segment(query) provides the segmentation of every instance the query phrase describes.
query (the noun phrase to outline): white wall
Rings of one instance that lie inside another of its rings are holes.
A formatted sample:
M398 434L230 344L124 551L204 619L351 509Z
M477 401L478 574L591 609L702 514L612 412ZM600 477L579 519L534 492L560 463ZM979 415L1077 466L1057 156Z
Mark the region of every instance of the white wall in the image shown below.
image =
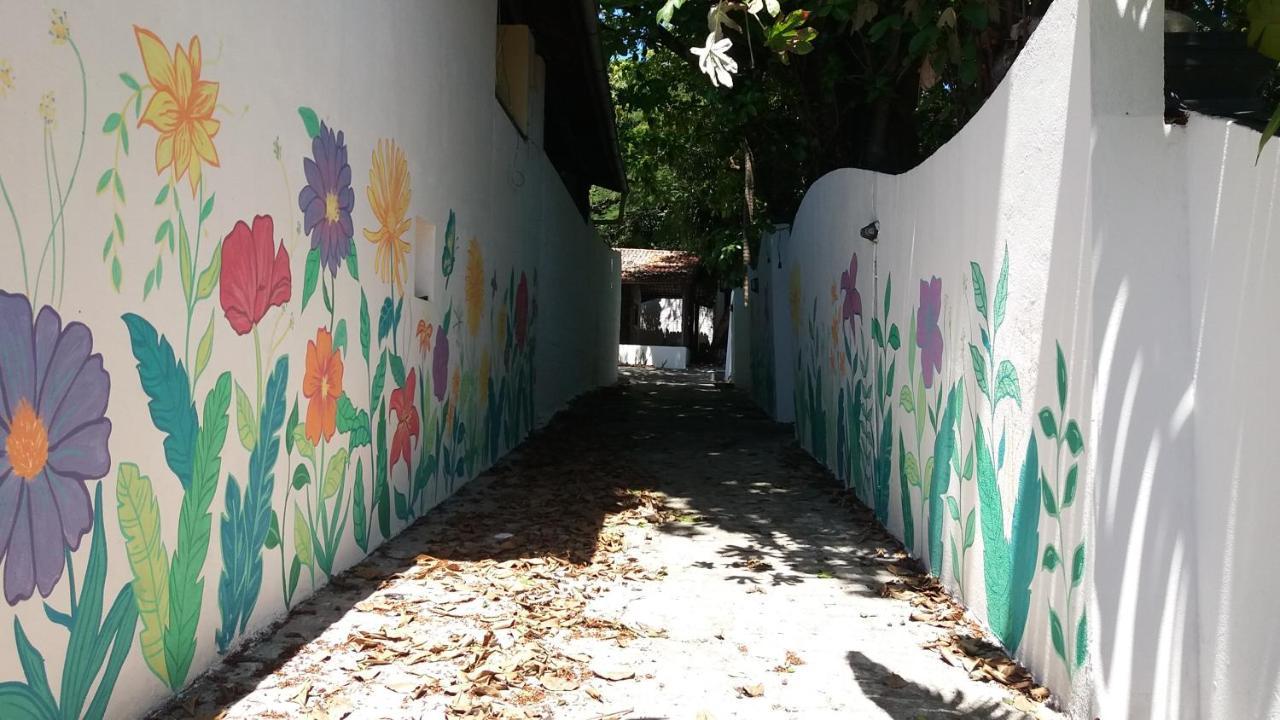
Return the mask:
M1041 486L1038 537L1011 543L1036 563L1026 628L1016 653L1076 717L1194 718L1280 717L1280 626L1269 602L1280 588L1269 561L1271 509L1280 504L1269 470L1280 460L1272 440L1280 425L1264 400L1279 391L1270 371L1280 355L1269 329L1276 327L1276 212L1280 153L1273 144L1254 165L1258 134L1197 115L1185 126L1165 126L1160 92L1163 58L1162 3L1058 3L1053 5L1005 81L959 135L919 167L896 178L847 169L823 177L808 191L788 238L768 238L761 250L779 257L783 266L756 269L774 297L796 298L796 327L788 327L789 313L774 312L769 337L753 329L756 344L794 338L797 349L776 364L775 392L793 381L798 436L803 444L880 511L884 522L1000 635L1002 616L991 611L989 532L981 485L953 468L948 481L962 519L976 503L980 529L958 568L949 542L963 524L944 514L942 562L934 565L921 518L931 517L920 490L901 482L917 418L897 390L860 423L841 424L839 399L860 377L876 385L875 359L894 365L901 386L911 312L920 310L919 281L937 276L942 282L943 383L964 385L964 411L956 439L963 454L975 446L976 422L1007 432L1013 447L997 477L1007 534L1027 436L1035 434L1039 464L1058 507L1051 507ZM981 268L990 298L1007 249L1010 267L1005 320L996 338L996 363L1009 359L1018 373L1021 403L983 399L971 347L984 348L970 262ZM887 498L877 498L875 457L858 464L849 443L876 439L883 410L893 429ZM840 270L856 252L863 313L850 324L841 317ZM1086 550L1083 571L1075 589L1061 564L1045 571L1047 545L1064 557L1080 542ZM880 355L867 324L899 328L901 349ZM1081 454L1058 447L1064 416L1076 419L1083 433ZM1062 474L1067 463L1078 463L1078 489L1071 507L1063 508ZM1066 413L1058 411L1057 346L1065 359ZM1074 668L1076 631L1084 616L1085 665ZM913 500L914 534L904 531L903 486ZM878 243L867 243L857 231L873 219L881 223ZM1067 658L1057 652L1050 609L1059 616ZM1046 407L1056 417L1052 436L1039 415ZM881 305L891 277L888 320ZM940 436L928 419L923 438ZM840 364L846 338L853 350Z
M478 473L574 396L614 377L619 260L584 222L539 146L520 139L494 97L496 3L215 3L174 9L155 0L132 0L107 6L78 3L61 19L43 2L6 7L0 30L0 100L0 175L7 201L0 210L0 284L7 350L21 349L33 330L24 303L52 308L40 330L66 338L48 377L65 382L87 353L100 354L109 386L95 380L83 394L105 403L79 408L110 435L85 436L80 453L94 462L49 482L67 503L58 510L19 494L11 473L0 481L0 520L7 536L16 513L53 532L39 544L34 583L29 552L6 542L0 649L14 660L17 621L48 672L55 712L78 716L96 696L109 717L136 717L181 686ZM154 94L144 65L134 26L156 33L163 65L197 36L201 47L200 80L217 83L217 103L208 108L217 163L206 157L201 191L156 162L159 131L138 121ZM299 107L344 134L351 186L354 257L311 286L306 267L311 238L298 202L314 147ZM410 246L434 236L432 298L402 297L366 236L388 222L375 211L370 187L376 147L402 149L412 192L391 233ZM224 237L259 215L274 219L268 258L283 248L275 276L283 290L256 325L259 337L235 332L222 294L250 271L232 262ZM86 670L57 613L69 612L72 575L81 614L100 603L114 659ZM361 410L370 416L364 441L350 427L324 428L337 403L317 404L314 397L337 385L336 372L319 379L316 345L324 333L347 340L328 366L342 365L342 394L358 427ZM77 668L91 673L92 694L80 705L61 677ZM3 703L44 694L7 685L0 716L26 716L33 708ZM316 462L300 457L311 411L315 410ZM24 384L11 357L0 361L0 384ZM169 243L163 223L181 219L191 241ZM17 660L0 664L0 682L27 679ZM399 386L399 368L414 373L413 402ZM62 410L46 407L41 421L56 429ZM49 120L36 110L48 92L55 108ZM369 363L362 348L362 315L368 317ZM57 263L38 262L49 237ZM445 239L451 214L456 220L454 248ZM398 432L408 441L404 457L395 456ZM428 348L420 345L419 326L433 332ZM523 277L527 316L516 297ZM111 114L124 113L122 134Z

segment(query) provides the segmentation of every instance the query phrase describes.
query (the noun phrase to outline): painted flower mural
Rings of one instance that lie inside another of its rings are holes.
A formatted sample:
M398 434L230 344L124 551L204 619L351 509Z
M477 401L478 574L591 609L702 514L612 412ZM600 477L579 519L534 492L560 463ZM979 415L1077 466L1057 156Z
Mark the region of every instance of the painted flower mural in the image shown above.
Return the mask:
M333 276L350 252L354 229L351 213L354 206L354 192L351 186L352 176L344 133L335 131L322 122L318 133L312 140L313 158L304 158L304 169L307 181L299 195L299 206L304 214L304 231L311 236L311 249L319 251L322 264Z
M842 322L852 322L853 317L862 315L862 304L861 297L856 287L856 283L858 267L858 260L856 253L851 256L849 268L841 273L840 282L840 288L844 295L844 299L842 307Z
M404 385L391 392L389 406L397 421L397 428L392 438L391 447L390 463L393 467L399 460L409 464L411 451L420 436L419 418L414 402L416 383L416 369L410 369L406 377Z
M434 327L424 319L420 319L417 324L416 334L418 339L420 352L424 356L430 352Z
M155 151L155 164L157 175L171 167L175 183L186 175L194 198L202 176L202 164L219 167L219 160L213 140L220 128L220 122L212 118L219 92L219 83L201 79L202 55L200 40L193 35L186 49L176 43L172 56L158 36L149 30L134 26L135 36L148 79L154 91L138 121L138 127L149 124L160 134Z
M433 353L432 375L433 387L433 393L437 401L443 401L446 390L449 365L449 345L446 326L442 325L438 327L438 335Z
M485 285L483 252L477 239L473 237L468 244L468 256L465 277L465 316L467 333L473 338L477 336L480 328L480 322L483 312L485 292Z
M274 241L274 226L271 216L255 216L252 227L239 220L223 241L220 274L220 303L229 324L237 334L244 335L250 332L261 320L269 308L283 305L289 301L291 293L291 273L288 253L281 242L277 248Z
M942 280L938 277L933 275L928 282L921 279L918 318L916 330L916 342L920 350L920 358L922 377L925 388L932 388L935 374L941 371L943 348L943 337L939 324L942 300Z
M517 288L515 303L515 336L517 348L523 348L528 337L529 311L529 290L526 276L522 271Z
M343 394L343 380L344 366L340 350L334 347L331 333L323 327L318 329L315 340L308 342L303 383L303 394L309 400L305 423L305 435L313 445L319 444L322 436L325 441L331 440L336 430L338 399Z
M60 316L52 307L43 307L33 321L33 308L25 295L0 293L0 377L0 530L0 558L4 564L4 596L10 606L30 597L35 589L47 598L64 574L65 549L76 550L93 523L93 510L86 482L104 477L110 469L108 442L112 426L105 414L111 383L100 354L94 353L92 334L86 326L76 321L64 325Z
M370 207L380 226L375 230L364 229L366 240L376 245L375 270L384 281L392 283L397 293L403 293L405 263L411 246L403 237L413 222L406 217L411 199L411 184L406 157L402 149L394 141L383 139L378 141L372 157L367 194Z

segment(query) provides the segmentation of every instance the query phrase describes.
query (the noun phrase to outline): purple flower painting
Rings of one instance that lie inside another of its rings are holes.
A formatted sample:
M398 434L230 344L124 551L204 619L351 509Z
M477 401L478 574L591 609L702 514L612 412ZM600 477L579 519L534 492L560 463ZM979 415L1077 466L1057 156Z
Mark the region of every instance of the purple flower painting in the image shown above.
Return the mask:
M943 336L939 326L939 322L942 299L942 280L934 275L928 282L921 280L919 306L917 321L916 341L921 351L920 358L923 382L926 388L931 388L936 373L940 372L943 350Z
M35 588L47 598L63 575L66 549L76 550L93 523L93 509L86 482L104 477L110 469L108 442L112 425L105 415L111 382L100 354L93 353L92 334L84 324L75 321L64 326L60 316L52 307L43 307L33 321L33 309L26 296L0 291L0 406L0 551L5 599L11 606L31 597Z
M354 206L354 192L351 186L352 173L348 160L348 153L343 132L334 130L321 123L319 133L314 137L312 146L313 158L304 158L304 167L307 183L299 193L299 205L304 215L304 230L311 236L311 248L319 250L322 263L334 276L350 250L354 229L351 213Z
M862 303L860 295L856 288L856 281L858 266L858 260L855 252L851 258L849 268L841 273L840 288L844 295L842 311L842 321L851 323L854 317L862 315Z

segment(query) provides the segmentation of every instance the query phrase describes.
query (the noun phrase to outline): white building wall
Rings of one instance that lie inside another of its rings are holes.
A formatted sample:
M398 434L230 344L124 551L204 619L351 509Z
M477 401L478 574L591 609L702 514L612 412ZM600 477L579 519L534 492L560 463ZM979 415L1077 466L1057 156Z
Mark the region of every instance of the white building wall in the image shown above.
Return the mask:
M28 716L31 682L19 661L18 624L47 672L56 714L77 715L75 692L60 692L66 671L84 674L105 716L134 718L152 707L480 472L575 395L612 378L617 330L618 259L583 221L538 145L521 140L493 95L497 2L255 3L238 0L176 7L151 0L109 4L76 3L62 16L40 3L6 5L0 29L0 67L12 67L14 83L0 86L0 177L6 198L0 217L0 314L5 316L0 383L13 388L35 324L23 309L29 301L67 342L46 374L57 384L98 354L104 371L77 394L99 430L110 421L110 436L86 436L80 455L95 459L75 476L50 480L69 502L59 510L21 500L9 473L0 480L0 519L7 539L15 513L55 533L23 548L5 541L0 631L0 682L6 683L0 716ZM307 271L311 241L298 194L314 180L303 160L317 158L312 120L342 132L350 174L341 174L339 210L349 207L353 255L336 258L336 273ZM204 108L212 147L198 164L204 184L193 191L189 164L175 184L160 130L139 120L173 71L188 78L193 66L217 97ZM72 575L81 614L99 606L112 651L91 667L58 619L69 610ZM237 332L228 308L262 308L223 292L257 287L259 279L281 282L252 331ZM409 248L402 292L367 237L387 226ZM262 249L267 261L236 263L228 236L260 215L272 218L274 228L240 247ZM374 165L395 169L393 146L403 153L410 192L397 212L375 212L375 197L400 197ZM158 37L149 75L135 27ZM414 297L420 259L431 300ZM40 422L54 424L65 411L45 407ZM38 547L38 583L31 579L31 546ZM272 267L270 278L249 277L250 267ZM49 204L62 208L55 232Z

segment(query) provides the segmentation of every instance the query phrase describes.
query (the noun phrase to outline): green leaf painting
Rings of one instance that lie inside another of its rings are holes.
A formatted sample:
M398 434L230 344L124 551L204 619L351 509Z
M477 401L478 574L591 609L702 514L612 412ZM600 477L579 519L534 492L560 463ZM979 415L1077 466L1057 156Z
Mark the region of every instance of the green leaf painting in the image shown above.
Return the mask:
M134 594L138 613L143 625L139 638L139 643L144 659L151 670L162 682L169 683L164 651L164 636L169 618L169 558L161 534L160 509L149 479L141 474L138 467L130 463L121 463L117 479L117 513L133 577Z
M136 314L129 313L122 317L130 336L132 349L143 390L149 398L148 406L154 426L165 434L164 449L168 465L185 489L191 485L195 439L198 426L195 406L192 401L186 371L176 357L168 340L159 335L149 322Z
M220 577L218 595L222 624L215 637L219 650L225 652L236 635L244 632L257 601L263 577L262 550L266 542L272 515L271 502L275 487L274 470L279 454L281 428L284 424L289 364L289 358L283 355L277 361L274 369L268 379L256 433L259 440L250 453L248 480L242 503L239 488L233 477L228 479L226 509L221 518L220 529L223 570Z

